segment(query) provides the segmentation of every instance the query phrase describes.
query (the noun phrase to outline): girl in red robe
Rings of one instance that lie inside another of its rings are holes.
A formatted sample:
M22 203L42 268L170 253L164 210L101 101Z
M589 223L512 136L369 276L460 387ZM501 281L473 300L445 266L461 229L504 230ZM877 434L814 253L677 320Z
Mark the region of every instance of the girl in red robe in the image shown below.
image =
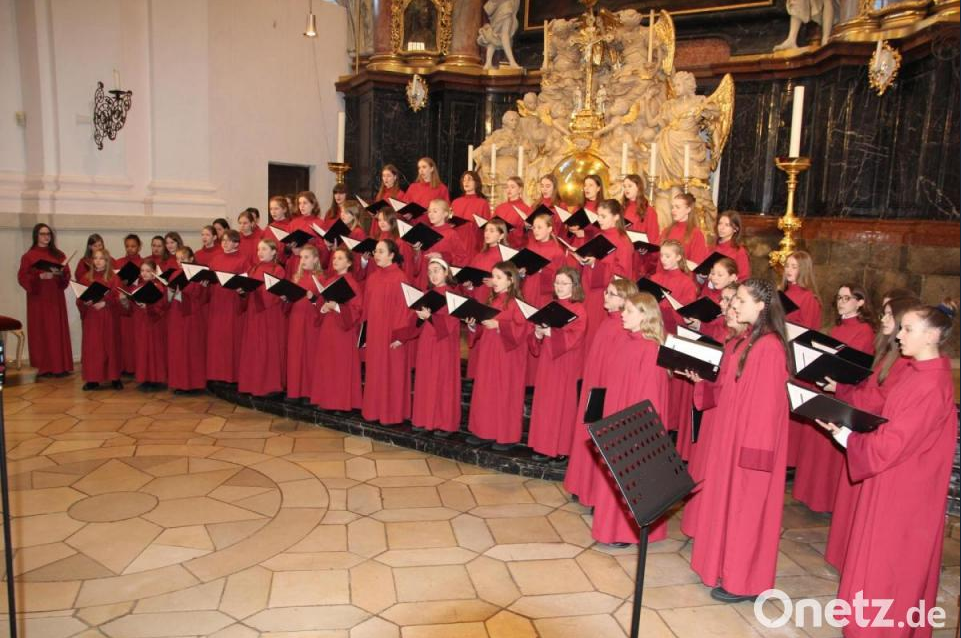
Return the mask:
M317 309L314 304L319 293L316 282L322 277L320 255L316 247L308 244L299 249L298 270L289 277L291 281L307 291L305 296L294 302L284 299L288 304L287 310L288 316L286 370L286 393L288 399L305 399L309 397L313 383L314 361L322 357L316 357L319 319ZM330 353L324 352L323 358Z
M135 358L136 346L134 338L133 319L131 315L124 313L118 313L119 322L121 360L121 368L122 374L132 376L135 366ZM137 234L128 234L124 239L125 256L114 261L114 269L119 271L129 262L134 264L139 269L144 259L139 255L143 244ZM123 282L118 280L115 284L118 289L124 289L130 292L133 287L126 286Z
M450 208L447 202L441 199L435 199L430 202L426 215L428 223L433 230L441 234L443 238L427 250L422 250L420 244L414 244L415 274L414 285L422 289L428 285L427 269L427 261L434 256L440 256L445 262L461 264L466 263L468 254L456 229L449 224Z
M157 279L158 266L150 259L145 259L141 266L140 277L133 287L135 289L145 286L154 286L163 293L159 300L149 305L136 302L124 296L120 300L124 311L133 315L136 359L135 364L135 378L139 384L137 389L143 392L155 391L163 388L167 381L166 313L168 305L166 288Z
M217 245L220 245L225 231L230 229L230 226L228 220L221 218L217 218L210 223L214 228L216 232L217 238Z
M713 250L734 260L737 265L738 273L742 279L750 278L751 272L749 255L741 240L742 222L740 216L737 212L728 210L718 214L715 227L716 241Z
M207 225L202 228L200 232L201 248L196 251L194 259L198 265L209 266L214 256L222 250L217 239L216 228L212 225Z
M564 480L564 488L585 506L592 506L594 502L593 488L604 480L604 467L583 419L587 405L587 400L591 389L604 387L607 382L604 376L609 369L608 362L617 350L623 346L627 335L623 328L621 314L627 299L638 292L635 282L627 279L613 279L605 289L604 302L607 316L597 330L595 341L587 346L582 377L581 391L575 415L577 422L574 432L569 462Z
M494 209L493 216L505 220L511 227L508 236L507 243L511 246L517 248L524 246L526 242L525 217L530 213L531 209L522 199L523 183L521 178L515 176L507 179L504 186L505 200ZM518 211L524 215L519 214Z
M280 298L268 292L263 285L247 294L247 306L243 320L244 343L240 353L238 373L238 391L258 396L276 395L285 391L287 327L283 304ZM258 263L248 270L247 276L263 282L265 273L281 279L285 276L283 268L277 262L278 245L271 239L263 239L258 243L257 252Z
M740 277L735 260L725 257L716 262L712 267L708 277L708 284L701 289L700 297L705 297L721 305L722 311L720 315L712 321L703 323L693 318L684 318L685 322L690 329L700 332L722 343L727 339L729 328L722 303L724 291L736 283Z
M416 334L416 343L409 346L415 348L416 371L411 421L415 429L426 429L443 438L460 429L461 414L460 321L449 314L445 306L434 313L425 308L414 311L411 324L406 332ZM442 295L456 286L446 261L438 257L432 257L427 266L429 288Z
M349 201L340 213L340 219L350 230L349 238L359 241L362 241L368 237L369 233L364 227L364 223L371 223L367 211L359 206L356 202ZM352 261L351 273L359 281L363 281L367 274L364 261L370 262L371 255L368 254ZM330 260L330 251L334 249L334 244L325 241L326 259L328 265ZM324 253L320 259L324 262Z
M819 512L831 512L844 463L843 451L819 428L810 426L802 429L798 443L795 478L792 492L795 499L805 504L809 509ZM830 335L851 347L870 354L874 354L874 311L863 288L853 284L845 284L839 287L835 300L838 316Z
M822 423L845 450L851 480L862 484L841 572L838 598L851 603L858 599L889 599L885 617L896 621L895 628L884 631L884 636L932 636L933 627L897 627L898 619L909 619L908 610L922 605L926 611L937 605L942 553L944 545L945 506L958 429L950 359L939 351L950 335L957 307L950 300L936 307L918 305L904 313L898 335L901 351L909 361L888 395L880 415L889 420L871 433L856 433L829 423ZM879 635L879 629L849 623L842 631L847 638ZM878 607L864 615L871 620Z
M239 251L246 261L250 264L256 264L258 260L257 254L258 250L258 245L262 234L254 229L254 219L252 214L245 210L238 215L238 224L237 229L240 235Z
M310 389L310 402L323 410L349 411L362 408L361 371L360 351L357 346L359 328L363 311L363 290L351 273L353 261L358 258L344 246L339 246L331 253L331 271L321 283L327 287L342 276L355 292L355 296L345 304L338 305L331 302L318 302L318 327L315 351L324 354L313 358L313 376Z
M583 209L596 213L600 204L605 198L603 187L603 183L600 177L592 174L585 177L582 183L582 191L584 200L583 205Z
M665 336L658 303L650 293L640 292L628 299L622 314L622 324L628 338L621 340L621 347L609 358L605 384L604 416L609 416L645 400L650 400L654 409L661 415L667 408L669 373L656 365L658 349ZM598 542L616 546L638 543L640 530L628 509L609 469L594 491L594 509L592 523L592 537ZM649 531L649 541L654 542L665 539L667 535L666 519L661 519Z
M96 232L88 236L85 253L78 263L74 273L75 281L82 282L86 279L86 274L91 270L93 254L96 251L101 251L105 250L105 246L104 241L101 235ZM112 269L113 267L113 261L111 258L110 263Z
M98 389L101 383L110 382L114 389L122 389L121 377L121 363L119 325L119 303L116 290L117 278L110 266L110 257L104 249L93 250L90 260L90 268L81 282L88 286L96 281L111 290L97 303L83 302L77 299L77 305L82 321L81 370L85 391Z
M562 221L557 211L558 206L562 204L559 195L557 179L553 173L542 175L538 182L538 186L540 195L540 200L533 208L542 205L550 209L553 215L553 226L556 232L563 230Z
M39 223L32 228L32 247L22 256L18 272L18 282L27 294L27 330L30 365L36 368L38 376L65 376L73 371L73 360L64 291L70 280L70 271L66 255L56 247L54 231L47 224ZM41 260L63 266L46 270L36 267Z
M381 185L375 197L375 201L385 201L391 198L401 201L407 201L405 192L400 187L400 173L396 166L392 164L386 164L381 171Z
M417 180L408 187L404 201L417 203L426 209L432 200L441 199L449 203L450 199L447 187L440 180L435 161L429 157L421 157L417 163Z
M872 376L857 386L836 383L830 378L822 389L826 392L834 392L839 399L859 409L878 414L882 411L890 389L896 385L899 374L906 369L908 360L901 356L897 334L900 329L901 319L906 311L920 302L915 297L899 297L884 300L879 332L874 344L876 353ZM832 509L831 524L824 556L826 561L840 571L844 563L852 523L862 484L851 481L845 457Z
M288 265L288 260L299 250L281 242L280 235L276 230L288 232L301 228L313 236L317 234L311 227L311 222L317 220L316 216L319 212L319 206L312 192L300 193L298 200L300 207L308 211L313 211L313 217L303 215L292 217L293 210L287 197L279 196L271 197L268 203L268 222L260 234L260 238L272 239L278 244L278 262L282 265ZM289 272L296 272L296 264L294 264ZM312 214L305 211L305 215Z
M492 272L494 265L503 260L499 247L504 241L507 235L507 227L504 221L498 218L493 218L482 226L484 242L484 249L473 257L468 266L487 272ZM466 293L481 303L486 303L491 294L492 278L485 278L480 286L474 286L469 282L465 282L462 286ZM468 351L468 362L466 378L470 379L474 378L477 365L477 351L473 348Z
M168 288L167 335L167 386L177 395L190 394L203 392L206 386L206 364L207 306L210 296L210 288L208 282L191 282L181 289ZM196 263L196 257L191 248L185 246L179 249L176 254L180 266L171 279L178 277L185 263L190 264Z
M149 258L155 265L161 274L170 267L175 267L175 257L168 251L164 236L156 235L151 238L151 255Z
M345 184L339 183L333 186L332 191L332 199L330 204L318 225L325 230L331 226L338 219L340 219L345 209L348 198L348 192ZM304 216L304 198L309 202L312 197L315 203L316 199L310 191L302 193L298 201L301 207L301 215Z
M170 256L161 269L161 273L167 270L178 268L179 264L177 257L177 251L186 245L178 232L172 231L164 234L164 241L165 247Z
M390 239L382 239L378 243L373 255L374 264L365 281L362 320L366 322L366 375L364 385L362 412L364 420L377 421L384 425L398 424L409 418L411 407L410 374L406 344L394 338L394 332L406 326L409 315L400 283L409 281L399 262L403 259L395 242Z
M719 377L715 383L702 382L695 373L687 373L697 387L696 397L701 410L717 406L712 425L716 429L711 446L711 461L705 469L703 487L695 497L701 500L697 517L691 566L707 586L712 587L711 597L723 602L739 602L752 599L763 591L774 587L783 508L786 465L788 404L785 384L789 375L783 312L776 288L767 280L749 279L740 285L732 303L738 322L748 324L745 334L727 345Z
M799 308L787 315L786 320L809 329L820 330L822 322L822 310L814 273L813 261L806 251L796 251L786 258L784 268L782 283L782 290ZM789 429L788 466L793 468L796 464L800 439L806 428L811 427L807 423L791 419Z
M406 242L401 240L397 222L397 214L393 209L383 208L376 215L376 226L378 230L377 240L389 239L393 241L398 251L399 258L397 262L403 270L408 281L413 281L416 276L414 253L412 246ZM371 260L366 260L367 277L378 268Z
M679 193L672 198L671 209L672 223L661 231L660 244L672 239L681 242L686 258L698 264L710 255L709 251L703 234L697 224L693 209L695 202L694 196L686 193Z
M475 215L485 219L490 219L491 215L490 203L483 194L483 185L479 174L471 170L463 172L460 182L463 190L463 195L453 200L451 207L454 216L467 222L460 225L456 229L467 252L467 259L471 258L481 250L483 245L483 239L482 232L475 222ZM455 262L459 264L464 262Z
M557 269L553 284L555 301L578 316L575 320L560 329L536 325L528 340L529 352L538 361L534 383L534 394L527 445L535 452L534 458L544 461L550 458L563 463L570 454L577 422L578 384L583 366L584 353L583 348L587 317L583 302L584 294L577 269L567 266Z
M470 408L468 428L472 434L467 440L468 444L479 446L494 439L493 450L507 451L521 441L524 396L525 392L525 370L529 325L514 299L522 299L519 271L512 262L500 261L492 268L491 295L486 302L500 311L497 316L478 325L472 320L467 322L470 346L478 351Z
M585 343L590 344L600 324L606 316L603 293L613 276L634 280L633 261L634 247L626 233L621 205L617 200L609 199L601 202L596 211L599 233L608 239L615 247L614 251L599 259L593 257L581 258L573 254L582 267L582 280L585 292L585 305L588 321Z
M638 174L630 174L624 177L622 184L623 203L625 224L633 231L646 233L649 243L658 243L660 239L660 228L656 210L648 202L642 193L643 189L642 180ZM647 254L645 248L634 252L634 271L637 276L648 276L655 271L658 260L656 254Z
M238 290L231 290L215 284L210 288L210 302L208 308L208 322L206 360L208 380L237 383L238 360L242 342L243 311L246 306L246 301ZM220 272L239 274L245 273L248 267L247 260L239 251L240 236L238 231L229 229L224 232L222 243L222 252L214 256L210 264L210 269Z

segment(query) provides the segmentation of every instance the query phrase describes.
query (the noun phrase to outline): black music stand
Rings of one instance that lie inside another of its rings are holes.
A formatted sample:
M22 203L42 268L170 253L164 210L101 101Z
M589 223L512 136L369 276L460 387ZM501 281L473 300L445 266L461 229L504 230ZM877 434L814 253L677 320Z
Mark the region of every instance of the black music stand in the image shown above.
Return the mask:
M3 389L5 378L5 348L4 339L0 336L0 507L2 507L2 514L4 549L4 560L6 573L9 628L11 637L18 637L17 628L14 579L13 570L13 556L14 550L12 545L11 522L9 495L9 489L3 408Z
M649 526L696 486L688 473L650 400L646 400L589 425L588 429L602 457L608 466L641 531L639 543L630 638L638 637L649 530Z

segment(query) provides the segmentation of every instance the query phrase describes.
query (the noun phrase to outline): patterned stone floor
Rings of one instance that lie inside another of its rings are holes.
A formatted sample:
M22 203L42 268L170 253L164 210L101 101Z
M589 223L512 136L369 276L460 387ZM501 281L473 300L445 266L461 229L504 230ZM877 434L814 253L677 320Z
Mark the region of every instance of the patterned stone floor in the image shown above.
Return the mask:
M18 593L26 637L214 637L437 638L615 637L627 635L636 552L603 548L591 543L588 512L569 500L557 484L506 475L253 412L213 398L108 391L83 393L78 378L69 378L4 389L7 439L11 468ZM752 605L716 605L689 567L690 545L679 532L675 515L668 540L650 547L641 629L645 637L833 636L836 629L763 629L754 618ZM833 597L837 575L821 559L829 520L789 501L786 508L777 585L794 597ZM948 627L957 626L959 554L957 537L947 540L940 602L948 611ZM937 631L935 636L954 636L954 628Z

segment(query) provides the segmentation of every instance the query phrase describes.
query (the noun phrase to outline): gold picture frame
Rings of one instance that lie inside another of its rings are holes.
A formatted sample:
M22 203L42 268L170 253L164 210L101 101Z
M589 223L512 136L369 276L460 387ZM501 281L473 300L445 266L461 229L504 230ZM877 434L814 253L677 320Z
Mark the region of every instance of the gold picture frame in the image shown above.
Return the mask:
M441 56L448 55L452 39L452 22L453 0L394 0L391 4L391 16L390 31L392 52L397 55ZM426 33L432 25L431 41L427 42L420 38L416 43L410 39L411 34L406 31L418 20ZM433 25L428 24L433 18Z
M896 78L901 65L902 57L900 52L895 49L887 42L882 40L878 44L868 64L868 76L871 87L875 89L879 96L883 95Z

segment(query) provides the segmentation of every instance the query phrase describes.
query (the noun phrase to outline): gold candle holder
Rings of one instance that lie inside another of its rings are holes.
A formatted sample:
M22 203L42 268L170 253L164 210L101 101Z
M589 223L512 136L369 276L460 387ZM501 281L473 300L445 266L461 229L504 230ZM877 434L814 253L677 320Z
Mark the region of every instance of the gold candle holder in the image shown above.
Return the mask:
M345 184L345 176L351 167L348 163L332 162L328 162L327 165L328 169L336 175L336 184Z
M488 180L486 185L488 189L488 197L491 213L491 215L498 204L497 199L497 190L500 185L497 182L496 176L492 171L487 173Z
M689 193L690 186L692 182L692 177L688 176L682 177L682 187L684 195Z
M653 206L655 187L657 180L657 175L645 173L645 175L647 182L647 199L649 203Z
M807 157L776 157L775 162L776 167L787 174L787 186L788 190L786 210L784 215L778 220L777 228L785 233L779 244L779 249L771 252L769 256L769 264L775 268L783 268L786 259L795 249L794 233L801 231L803 221L794 215L794 202L798 181L798 176L803 172L809 169L811 165L811 159Z

